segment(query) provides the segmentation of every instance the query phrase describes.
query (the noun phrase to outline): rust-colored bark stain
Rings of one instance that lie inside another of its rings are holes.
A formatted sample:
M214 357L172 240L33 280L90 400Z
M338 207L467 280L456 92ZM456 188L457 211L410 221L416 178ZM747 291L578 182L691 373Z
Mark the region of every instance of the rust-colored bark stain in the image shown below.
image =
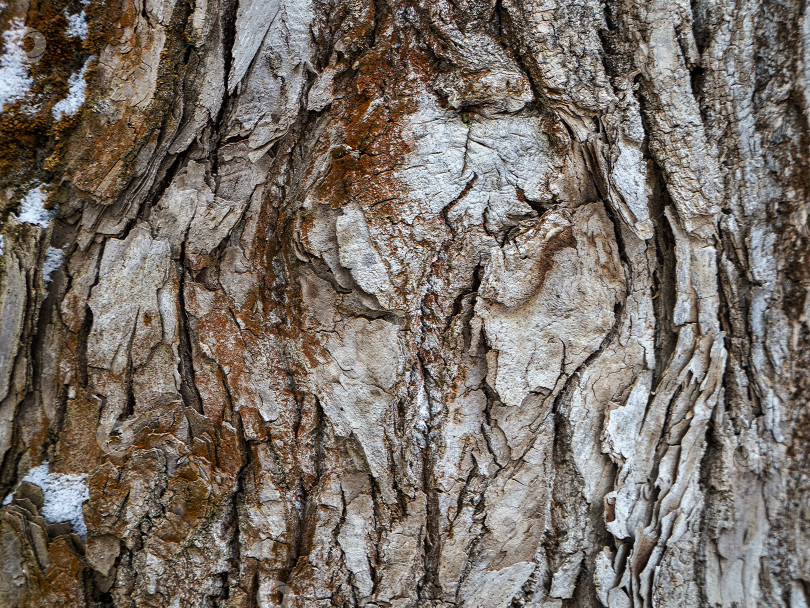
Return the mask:
M67 81L71 74L81 68L83 57L89 55L79 39L64 37L68 23L63 11L70 7L77 11L78 4L68 0L60 0L56 2L36 2L32 4L25 20L26 27L35 30L44 36L46 42L45 51L38 61L31 64L31 75L33 82L30 93L25 98L11 104L0 114L0 188L23 185L25 180L30 178L32 168L40 169L47 155L54 147L56 138L77 121L72 116L60 124L53 120L51 108L68 94ZM13 16L12 11L4 10L0 18L0 30L5 31L11 27ZM34 42L28 37L24 42L29 46Z
M319 199L336 209L352 201L371 214L396 216L397 201L407 194L407 188L396 179L394 170L402 165L405 157L413 149L403 136L407 116L418 111L418 95L430 80L431 61L417 48L413 33L406 28L395 27L389 22L393 17L385 15L386 21L377 26L378 31L391 35L391 39L377 39L377 45L363 53L353 64L350 71L338 79L334 112L342 132L342 145L331 148L329 169L315 191Z
M105 203L111 202L143 170L135 160L145 146L154 146L172 134L179 121L180 116L165 116L163 108L168 107L187 94L178 75L194 67L184 64L184 56L188 46L183 35L191 8L182 3L174 7L165 29L166 42L160 53L155 96L148 105L142 107L131 105L132 99L119 99L109 105L109 98L115 95L120 98L121 93L110 88L120 74L130 74L134 79L143 69L147 50L157 43L157 35L146 26L148 22L139 15L138 4L130 0L122 0L103 4L88 10L92 35L88 37L87 45L93 52L112 51L119 62L113 74L106 68L104 83L89 89L84 119L69 141L48 159L47 168L53 172L66 171L72 175L72 186L82 194ZM115 53L118 48L127 52ZM93 25L94 18L99 25Z
M178 73L196 68L198 57L193 53L188 63L184 58L188 45L184 35L190 8L183 3L175 7L166 28L166 43L160 55L155 99L146 107L134 106L110 88L120 74L135 76L142 71L147 49L157 42L135 1L122 0L84 5L72 0L33 3L25 22L26 26L42 33L46 40L46 50L40 61L30 66L34 83L28 97L8 107L0 116L0 188L25 186L33 175L46 184L56 176L71 176L54 183L57 188L67 182L82 195L104 203L112 202L140 171L135 160L144 146L155 145L177 128L173 120L165 121L163 108L188 93L183 91L182 78L176 78ZM68 94L67 79L79 71L85 60L95 55L85 77L88 86L84 103L75 116L63 116L59 122L52 117L51 107ZM89 32L86 40L65 37L66 10L73 14L85 10ZM118 63L112 73L109 67L99 67L97 59L105 53L113 53ZM6 11L0 19L0 28L7 29L11 15ZM64 202L67 192L56 192L51 204ZM37 102L31 110L31 98Z

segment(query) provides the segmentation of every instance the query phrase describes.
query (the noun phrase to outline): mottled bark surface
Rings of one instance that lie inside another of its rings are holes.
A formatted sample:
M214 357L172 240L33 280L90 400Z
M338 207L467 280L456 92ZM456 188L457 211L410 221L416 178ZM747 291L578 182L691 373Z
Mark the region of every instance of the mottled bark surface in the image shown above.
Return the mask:
M419 607L806 607L810 602L810 480L808 240L810 13L802 0L139 0L8 0L0 14L0 229L0 498L0 606L98 608Z

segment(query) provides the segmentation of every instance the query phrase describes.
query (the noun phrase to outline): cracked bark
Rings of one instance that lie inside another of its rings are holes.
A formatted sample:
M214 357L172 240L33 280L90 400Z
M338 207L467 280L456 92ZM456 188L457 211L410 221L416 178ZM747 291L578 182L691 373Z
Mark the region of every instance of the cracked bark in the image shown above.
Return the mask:
M0 490L0 606L265 608L269 606L494 607L807 606L810 601L808 382L808 59L810 23L802 2L632 0L458 0L234 0L135 2L14 1L0 11L0 85L22 73L23 90L0 111ZM55 119L52 110L88 60L85 99L76 114ZM90 499L79 501L86 537L66 519L67 476L81 476ZM43 34L46 53L36 61L25 56L24 27ZM24 212L39 185L55 217ZM67 30L81 13L89 24L85 39ZM43 489L22 479L49 465Z

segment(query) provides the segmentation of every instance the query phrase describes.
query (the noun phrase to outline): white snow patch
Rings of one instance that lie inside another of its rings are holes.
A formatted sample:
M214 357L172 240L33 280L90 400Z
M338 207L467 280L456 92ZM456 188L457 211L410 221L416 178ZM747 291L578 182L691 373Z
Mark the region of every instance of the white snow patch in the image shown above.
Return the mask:
M60 101L53 106L52 111L53 118L58 121L65 115L71 116L76 114L85 101L85 94L87 86L84 78L90 62L96 57L92 56L87 59L79 72L70 76L68 80L68 97Z
M46 196L41 185L36 188L31 190L21 201L21 211L18 217L19 221L47 228L49 223L56 214L56 210L49 210L45 209L44 204Z
M89 499L89 489L86 482L87 475L49 474L49 465L47 461L41 465L29 471L22 481L33 483L42 489L44 497L44 505L40 513L48 523L55 523L67 521L71 523L74 532L85 538L87 530L83 517L82 504ZM2 501L4 506L10 503L14 495L13 492Z
M0 256L4 255L3 254L4 242L4 238L1 234L0 237Z
M28 93L33 83L29 70L29 62L23 46L23 40L26 31L23 23L19 18L11 21L10 28L2 35L5 53L0 58L0 114L4 105L21 99Z
M37 104L31 105L32 104L27 104L19 109L19 110L29 116L33 116L38 113L41 109L41 104Z
M78 38L82 40L86 40L88 35L88 25L85 12L83 10L75 15L66 15L68 22L68 26L65 32L66 37Z
M51 275L53 272L61 267L63 260L64 254L62 250L54 247L49 247L46 256L42 269L42 275L44 283L47 284L51 282Z

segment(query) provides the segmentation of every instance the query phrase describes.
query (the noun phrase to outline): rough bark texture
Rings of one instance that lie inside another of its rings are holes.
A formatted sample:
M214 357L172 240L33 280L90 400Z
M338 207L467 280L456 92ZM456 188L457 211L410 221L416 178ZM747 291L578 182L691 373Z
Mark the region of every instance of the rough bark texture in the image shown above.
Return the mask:
M810 11L800 0L92 0L8 0L1 11L0 142L0 498L0 607L108 608L407 607L806 607L810 602L810 379L808 234Z

